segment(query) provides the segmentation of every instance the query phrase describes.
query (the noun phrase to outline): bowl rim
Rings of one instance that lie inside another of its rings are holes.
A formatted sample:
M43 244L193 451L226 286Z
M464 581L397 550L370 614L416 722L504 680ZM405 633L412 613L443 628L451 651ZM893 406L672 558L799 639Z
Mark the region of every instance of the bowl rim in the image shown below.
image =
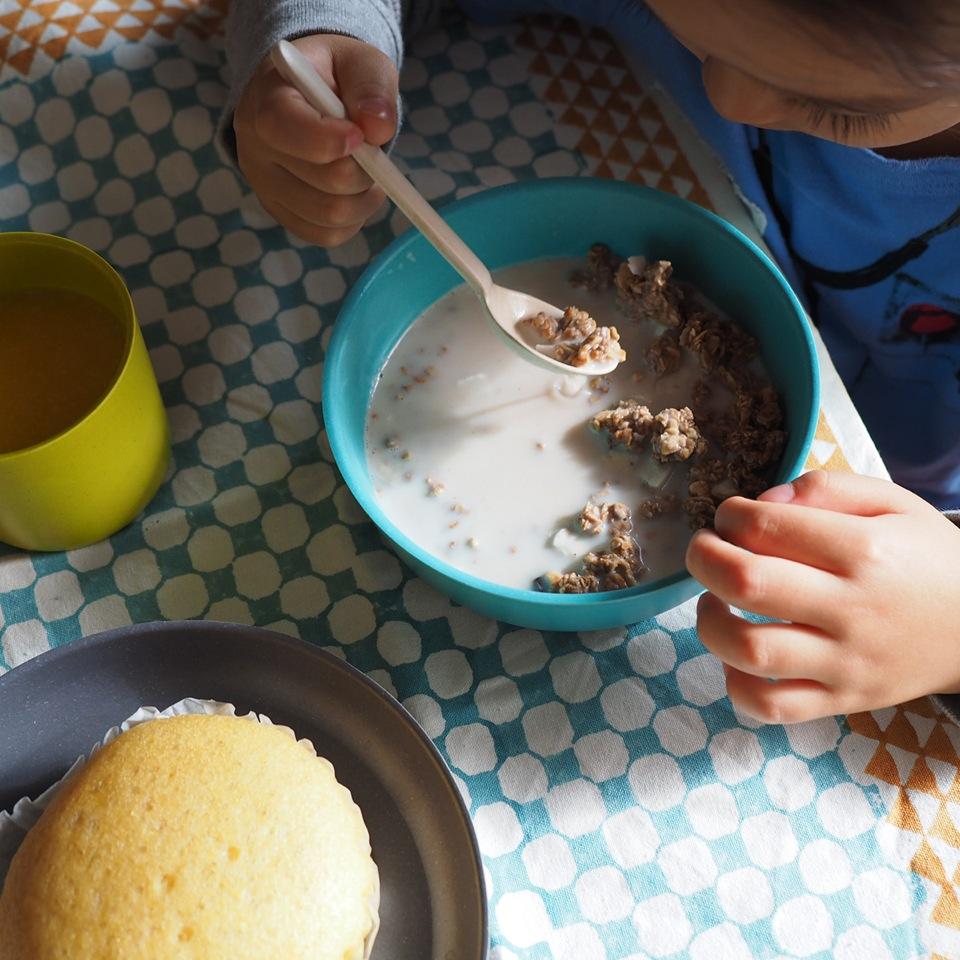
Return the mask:
M694 579L686 569L630 588L587 594L562 594L500 585L457 568L421 547L398 528L357 480L355 470L344 469L346 438L326 411L339 402L332 386L347 339L346 326L341 319L348 316L376 280L383 264L397 257L415 242L427 242L415 227L408 228L371 259L341 305L325 357L321 412L333 458L354 498L377 528L402 552L445 579L452 580L469 589L506 600L541 607L579 608L588 605L621 604L635 598L652 596ZM649 202L699 218L709 230L733 239L769 273L791 312L798 318L810 371L812 408L795 462L791 463L784 479L792 479L804 465L814 439L820 407L821 389L819 363L810 319L804 307L773 259L742 231L713 212L676 195L634 183L598 177L572 176L523 181L487 188L436 208L444 219L483 204L494 194L581 190L642 194Z

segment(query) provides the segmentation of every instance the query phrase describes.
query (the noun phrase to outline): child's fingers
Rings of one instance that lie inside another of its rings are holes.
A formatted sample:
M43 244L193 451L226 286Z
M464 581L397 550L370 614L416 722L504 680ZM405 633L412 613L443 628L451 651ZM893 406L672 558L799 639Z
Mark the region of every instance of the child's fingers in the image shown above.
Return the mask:
M807 680L787 680L772 682L725 666L728 696L739 711L765 723L772 724L791 724L833 715L845 711L833 691L819 683Z
M351 119L361 127L368 142L379 146L388 142L394 135L397 125L398 76L396 67L392 60L380 51L368 45L346 44L336 50L334 63L340 96Z
M782 558L754 554L724 540L713 531L700 529L692 538L687 550L686 559L688 570L700 583L726 603L761 615L817 627L836 635L842 624L842 581L825 571Z
M341 245L353 237L361 227L362 223L341 227L323 227L305 220L296 213L274 200L263 198L261 202L264 208L275 220L292 233L305 241L319 246L333 248Z
M906 513L917 506L918 498L889 481L859 475L832 471L816 470L807 473L788 484L781 485L763 493L758 499L768 502L790 503L867 517L896 513Z
M270 198L298 216L302 220L321 227L338 229L362 224L379 208L385 196L379 188L372 188L360 194L348 195L326 193L305 183L280 165L274 165L270 173Z
M788 623L754 623L734 614L725 603L711 593L704 593L698 602L697 621L698 634L704 646L725 663L745 673L764 678L789 679L813 679L825 683L836 683L840 672L837 660L838 645L817 630Z
M351 157L344 157L327 164L316 164L293 157L277 155L273 158L300 180L312 187L327 193L350 195L363 193L371 187L373 181Z
M754 501L741 497L732 497L720 504L715 517L715 531L726 540L754 553L776 556L837 573L848 573L853 560L865 551L870 533L868 520L862 517L839 514L834 511L788 503Z
M286 84L275 70L265 72L259 83L254 101L248 115L237 117L242 124L249 124L255 137L272 151L316 164L327 164L348 155L364 140L363 131L350 120L321 117L296 89Z

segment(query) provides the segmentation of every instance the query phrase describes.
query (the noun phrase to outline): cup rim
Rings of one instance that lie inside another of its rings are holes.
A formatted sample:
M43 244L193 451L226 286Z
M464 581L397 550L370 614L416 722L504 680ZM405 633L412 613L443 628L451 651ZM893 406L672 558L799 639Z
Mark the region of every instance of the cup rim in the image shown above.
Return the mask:
M123 325L124 343L122 359L108 387L93 406L77 420L59 432L32 445L0 453L0 464L11 462L20 457L28 456L62 440L81 427L105 405L116 390L128 367L131 359L137 324L136 311L128 288L116 269L103 257L85 245L60 235L30 231L0 232L0 258L5 248L20 245L36 245L47 248L55 257L64 254L78 256L107 279L119 296L120 310L118 316ZM50 289L74 290L73 287L51 285Z
M323 394L323 415L331 451L349 489L372 521L400 550L438 576L475 592L535 608L579 608L587 605L607 607L628 604L637 598L670 592L679 585L694 580L685 568L628 589L588 594L560 594L498 584L457 568L424 548L400 530L372 496L372 483L361 487L349 462L344 468L347 432L341 421L331 422L327 413L336 402L333 383L336 378L337 358L348 338L347 325L340 320L360 304L368 287L377 280L384 265L423 238L413 227L394 239L368 264L342 304L326 355ZM646 201L701 220L706 229L739 245L745 255L759 261L778 288L786 307L797 319L804 348L804 359L809 362L811 375L810 392L811 407L795 461L782 462L773 482L784 482L793 478L803 467L814 439L821 402L820 369L808 314L779 267L751 238L720 216L681 197L628 182L596 177L558 177L500 185L451 202L438 209L445 220L483 202L495 194L566 190L583 190L643 194Z

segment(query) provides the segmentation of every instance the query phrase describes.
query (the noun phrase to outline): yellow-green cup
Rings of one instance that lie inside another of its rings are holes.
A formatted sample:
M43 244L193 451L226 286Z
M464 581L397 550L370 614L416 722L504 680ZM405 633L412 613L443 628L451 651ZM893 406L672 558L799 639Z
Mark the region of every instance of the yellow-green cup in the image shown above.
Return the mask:
M123 359L112 383L93 409L64 431L31 447L0 454L0 541L26 550L53 551L72 549L104 539L131 522L151 500L163 478L171 455L166 415L129 293L119 276L107 262L83 245L57 236L24 232L0 234L0 311L5 296L31 288L57 289L83 294L101 304L121 323L124 333Z

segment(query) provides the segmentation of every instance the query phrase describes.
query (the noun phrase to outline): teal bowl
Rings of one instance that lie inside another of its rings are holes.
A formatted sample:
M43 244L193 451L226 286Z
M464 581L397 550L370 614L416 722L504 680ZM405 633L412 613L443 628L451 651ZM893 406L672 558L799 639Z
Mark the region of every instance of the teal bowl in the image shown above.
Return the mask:
M815 432L819 407L819 374L813 338L803 308L774 264L756 245L724 220L685 200L651 189L607 179L557 178L496 187L444 207L442 215L491 269L543 258L584 256L589 243L601 241L625 255L642 254L673 261L677 277L690 282L758 339L764 363L784 402L789 440L775 482L790 480L802 471ZM585 595L562 595L504 587L460 571L426 551L397 528L378 505L367 468L364 439L367 409L380 371L402 335L425 309L462 281L418 231L411 230L395 240L370 264L342 306L326 357L323 393L323 413L329 440L337 464L356 500L413 570L453 600L489 616L519 626L551 630L595 630L634 623L676 606L703 590L685 570L627 590Z

